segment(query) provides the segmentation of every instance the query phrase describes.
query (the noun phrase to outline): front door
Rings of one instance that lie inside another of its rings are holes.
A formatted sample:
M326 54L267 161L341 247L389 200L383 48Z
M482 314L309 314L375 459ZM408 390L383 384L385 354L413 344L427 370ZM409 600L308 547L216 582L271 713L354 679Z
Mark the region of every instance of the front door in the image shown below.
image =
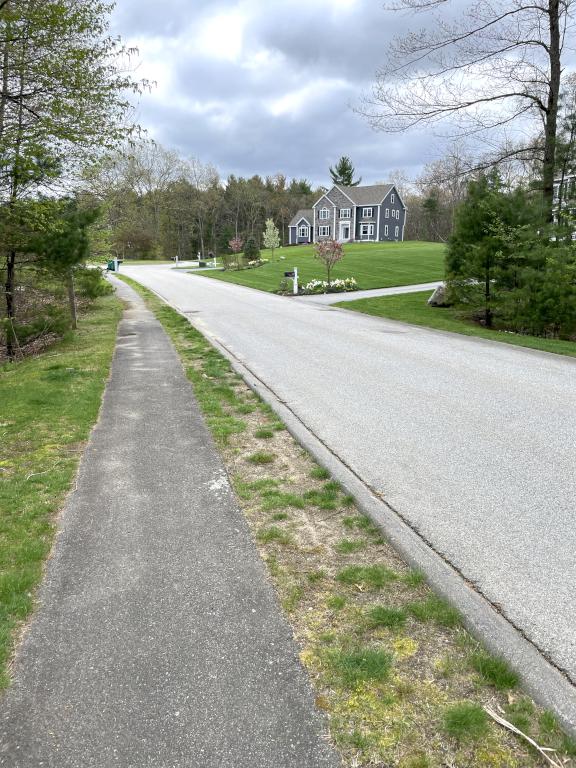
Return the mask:
M340 222L339 229L339 242L350 241L350 222Z

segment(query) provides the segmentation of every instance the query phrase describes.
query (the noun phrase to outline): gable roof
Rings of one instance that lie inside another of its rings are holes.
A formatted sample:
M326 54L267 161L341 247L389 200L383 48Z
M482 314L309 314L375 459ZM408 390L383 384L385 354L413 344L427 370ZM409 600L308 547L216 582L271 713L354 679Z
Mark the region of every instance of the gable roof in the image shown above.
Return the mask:
M341 185L334 185L339 191L350 199L354 204L359 206L363 205L380 204L388 194L394 186L393 184L380 184L376 185L349 187Z
M302 219L305 219L307 223L311 226L313 222L314 218L312 209L300 209L291 220L288 226L297 226Z

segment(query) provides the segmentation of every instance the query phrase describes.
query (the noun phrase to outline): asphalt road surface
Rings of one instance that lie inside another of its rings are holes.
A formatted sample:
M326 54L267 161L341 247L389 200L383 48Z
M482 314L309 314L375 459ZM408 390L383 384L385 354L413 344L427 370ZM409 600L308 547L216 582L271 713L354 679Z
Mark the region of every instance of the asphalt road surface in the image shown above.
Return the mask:
M380 494L559 668L576 683L576 475L575 466L576 406L576 360L412 326L273 295L157 266L124 267L123 272L158 292L204 331L218 340L278 395L303 422L372 488Z

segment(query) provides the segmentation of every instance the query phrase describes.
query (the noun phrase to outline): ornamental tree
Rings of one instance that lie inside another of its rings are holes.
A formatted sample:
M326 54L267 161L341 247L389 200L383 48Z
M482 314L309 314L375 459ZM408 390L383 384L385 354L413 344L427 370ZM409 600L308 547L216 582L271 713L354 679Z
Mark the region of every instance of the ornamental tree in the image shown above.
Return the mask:
M326 239L315 244L315 257L325 266L327 273L327 282L330 284L331 271L335 264L339 262L343 258L344 254L342 244L333 239Z
M235 256L237 269L240 269L239 255L244 245L243 239L238 236L236 236L230 240L228 244L232 252Z
M275 225L273 219L267 218L265 225L265 230L263 234L263 243L266 248L271 250L271 258L274 259L274 250L280 247L279 230Z

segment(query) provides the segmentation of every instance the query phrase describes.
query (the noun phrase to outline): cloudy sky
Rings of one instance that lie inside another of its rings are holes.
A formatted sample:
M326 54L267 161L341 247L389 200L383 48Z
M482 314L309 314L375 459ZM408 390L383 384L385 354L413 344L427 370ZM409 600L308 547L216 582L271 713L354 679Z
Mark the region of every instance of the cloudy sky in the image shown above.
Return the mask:
M376 70L384 61L388 40L407 29L407 17L384 10L382 0L163 0L154 3L137 0L119 0L113 19L113 31L141 51L137 75L157 81L153 92L142 97L139 107L139 121L159 143L215 165L224 176L230 173L243 175L284 173L291 177L305 177L316 183L327 183L328 169L343 154L350 156L365 184L387 179L391 170L402 167L413 177L424 163L436 158L440 149L423 135L388 135L372 131L364 119L351 109L369 89Z

